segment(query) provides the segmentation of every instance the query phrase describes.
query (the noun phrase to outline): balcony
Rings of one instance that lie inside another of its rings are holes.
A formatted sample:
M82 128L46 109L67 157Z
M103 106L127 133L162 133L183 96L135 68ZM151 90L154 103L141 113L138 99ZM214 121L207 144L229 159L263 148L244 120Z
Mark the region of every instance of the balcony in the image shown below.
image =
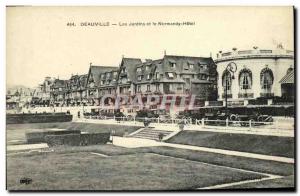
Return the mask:
M223 106L223 102L221 101L209 101L208 106Z
M269 97L274 97L274 93L260 93L260 97L271 98Z
M232 98L232 94L230 93L228 93L227 96L227 98ZM225 93L223 93L222 96L222 98L225 98Z
M254 93L239 93L238 96L238 98L253 98L254 97Z

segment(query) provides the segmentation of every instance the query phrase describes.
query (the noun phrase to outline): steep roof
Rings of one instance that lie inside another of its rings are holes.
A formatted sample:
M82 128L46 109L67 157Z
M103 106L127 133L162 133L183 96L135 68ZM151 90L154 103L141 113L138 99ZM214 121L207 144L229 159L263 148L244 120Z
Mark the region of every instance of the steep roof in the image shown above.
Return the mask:
M131 81L135 81L136 71L136 69L137 65L142 64L142 60L138 58L122 58L121 67L126 67L127 71L127 75L128 77Z
M88 82L91 76L92 76L94 80L95 85L98 86L100 83L100 76L102 73L111 72L119 69L117 68L119 67L107 66L99 66L91 65L89 69L88 76L87 75L87 80Z
M165 55L163 59L154 60L145 62L138 65L137 64L137 68L141 69L140 71L136 71L136 76L142 75L144 76L142 80L135 79L136 83L157 82L183 83L185 81L180 78L175 77L174 79L170 79L166 77L166 73L170 72L174 73L178 76L184 74L195 75L204 74L212 76L216 75L216 66L212 58L208 57L195 57L183 56L169 55ZM210 83L210 82L202 80L194 80L193 83ZM164 77L160 76L158 80L154 78L156 72L157 72ZM175 69L171 67L171 63L176 63ZM147 75L151 74L150 80L147 79ZM207 70L202 67L203 65L207 65ZM145 66L149 66L148 70Z

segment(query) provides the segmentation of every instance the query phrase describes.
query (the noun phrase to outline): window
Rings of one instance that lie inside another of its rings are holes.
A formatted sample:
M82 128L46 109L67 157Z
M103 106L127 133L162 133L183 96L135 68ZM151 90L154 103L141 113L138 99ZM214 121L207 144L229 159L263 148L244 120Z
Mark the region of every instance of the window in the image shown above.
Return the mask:
M142 71L140 67L138 67L137 70L137 72L141 72Z
M109 72L105 74L107 75L105 76L110 77L110 73Z
M150 90L150 85L147 85L147 92L151 91Z
M175 68L176 68L176 62L170 62L170 67Z
M271 92L271 90L274 78L273 75L272 71L268 68L266 68L262 70L260 76L260 78L261 88L264 90L262 91Z
M156 91L160 91L159 88L159 84L156 84Z
M141 76L143 75L139 75L138 77L138 81L141 81L143 77Z
M100 84L103 85L104 84L104 80L101 80Z
M113 72L113 76L116 76L117 74L117 72Z
M184 78L184 81L188 84L190 84L190 78Z
M148 71L149 70L149 66L147 65L146 67L146 71Z
M203 70L207 69L207 64L199 63L200 69L205 69Z
M148 74L147 76L147 80L150 80L151 78L151 74Z
M194 64L189 64L189 69L194 69Z
M243 69L240 73L239 75L239 79L240 89L242 90L246 90L251 89L252 83L252 75L251 71L247 69Z
M202 78L200 79L205 80L207 79L207 75L203 74L202 73Z
M108 89L108 94L111 94L111 89Z
M137 87L137 92L141 92L141 86L139 84Z
M170 79L173 79L174 77L174 73L168 72L167 75Z

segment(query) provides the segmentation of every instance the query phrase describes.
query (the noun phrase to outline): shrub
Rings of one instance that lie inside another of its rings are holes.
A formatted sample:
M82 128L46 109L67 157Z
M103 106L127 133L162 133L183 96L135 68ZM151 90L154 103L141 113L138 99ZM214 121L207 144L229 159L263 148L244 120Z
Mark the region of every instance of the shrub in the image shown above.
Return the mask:
M81 137L80 134L66 134L62 135L46 135L45 138L46 143L51 147L54 146L62 145L75 146L79 146L80 144Z

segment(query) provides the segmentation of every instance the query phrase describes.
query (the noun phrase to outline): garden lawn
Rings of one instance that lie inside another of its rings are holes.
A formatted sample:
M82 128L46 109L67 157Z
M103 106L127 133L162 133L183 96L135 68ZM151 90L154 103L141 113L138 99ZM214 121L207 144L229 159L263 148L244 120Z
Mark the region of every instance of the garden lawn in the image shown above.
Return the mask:
M271 136L248 134L244 134L212 132L196 131L183 131L166 141L169 143L175 143L189 145L221 149L261 154L277 156L289 157L290 158L294 157L294 137L285 137Z
M118 155L110 157L104 157L87 152L71 153L54 153L48 153L7 156L7 186L8 190L187 190L221 184L265 177L264 175L250 173L228 168L219 167L191 161L167 157L150 153L142 153L123 155ZM22 177L32 178L32 183L27 185L18 183Z

